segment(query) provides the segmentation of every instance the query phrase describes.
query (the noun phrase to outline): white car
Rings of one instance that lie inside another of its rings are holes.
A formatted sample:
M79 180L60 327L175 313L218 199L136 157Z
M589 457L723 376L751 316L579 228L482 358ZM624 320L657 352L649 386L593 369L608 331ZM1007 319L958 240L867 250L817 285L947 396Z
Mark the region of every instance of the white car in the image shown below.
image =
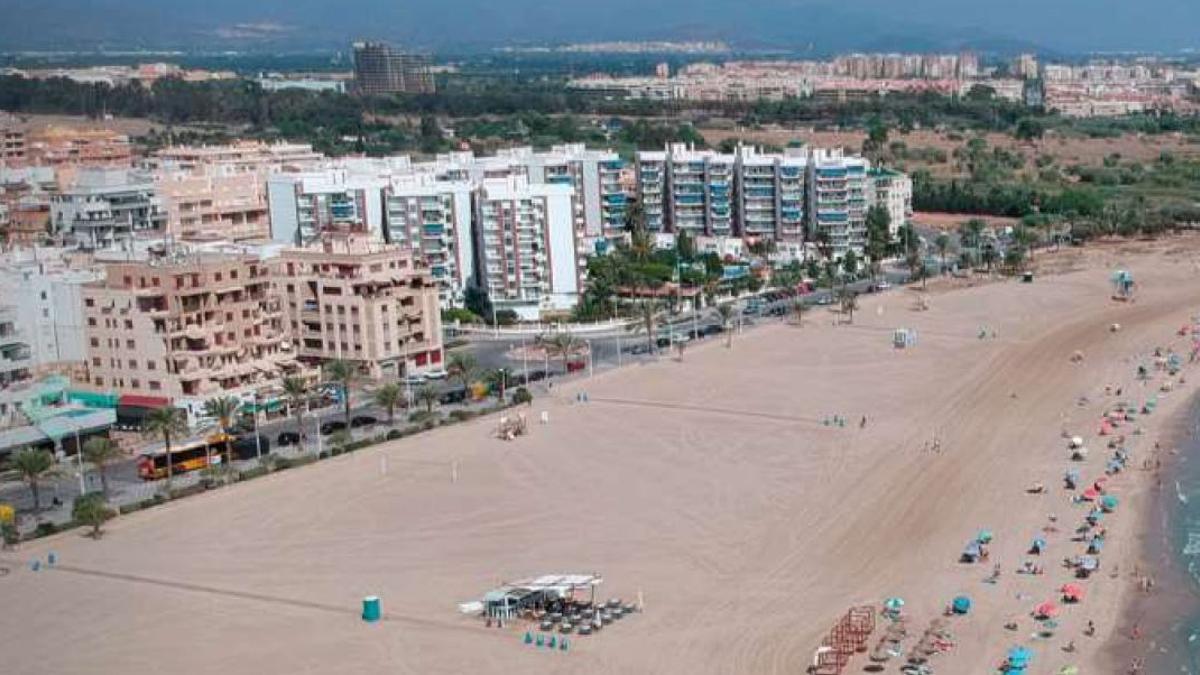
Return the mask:
M425 376L421 374L414 374L402 378L401 383L406 385L415 386L424 384L425 380Z
M423 375L426 379L433 380L442 380L448 378L448 372L442 368L437 368L426 371Z

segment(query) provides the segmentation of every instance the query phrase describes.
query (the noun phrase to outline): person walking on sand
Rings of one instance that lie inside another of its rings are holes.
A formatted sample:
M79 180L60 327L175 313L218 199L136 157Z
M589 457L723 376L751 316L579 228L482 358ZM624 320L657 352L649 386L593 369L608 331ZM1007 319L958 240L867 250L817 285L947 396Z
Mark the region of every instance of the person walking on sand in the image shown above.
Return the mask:
M863 415L860 421L860 429L866 428L865 427L867 423L867 416Z
M1095 626L1094 621L1089 619L1087 623L1087 626L1084 632L1085 635L1092 638L1095 634Z

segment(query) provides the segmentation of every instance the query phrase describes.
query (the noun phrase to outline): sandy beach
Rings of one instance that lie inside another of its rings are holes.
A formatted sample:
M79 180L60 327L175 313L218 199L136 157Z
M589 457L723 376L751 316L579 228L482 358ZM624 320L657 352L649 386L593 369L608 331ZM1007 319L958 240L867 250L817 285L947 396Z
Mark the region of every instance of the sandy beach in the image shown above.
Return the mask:
M1132 628L1123 610L1139 592L1132 573L1142 553L1137 532L1155 487L1153 472L1139 470L1172 417L1181 414L1200 377L1186 366L1187 383L1159 394L1160 373L1143 385L1134 375L1157 345L1185 353L1191 338L1175 334L1197 311L1199 239L1193 238L1069 251L1071 273L958 288L931 286L929 310L917 312L912 290L865 297L850 326L824 310L807 313L804 326L772 324L688 350L683 356L561 385L531 406L531 434L510 443L493 438L495 418L450 427L120 518L98 542L71 532L0 555L12 571L0 579L0 662L11 673L455 673L513 669L525 673L802 673L825 633L848 608L898 596L916 634L961 593L975 601L970 615L949 619L955 646L932 660L936 673L994 673L1009 648L1020 643L1035 652L1032 673L1054 673L1069 663L1088 673L1125 672L1111 650ZM593 636L573 638L567 654L524 646L522 624L491 628L455 609L505 579L570 572L602 572L604 597L645 598L645 611ZM1128 439L1133 465L1107 484L1122 503L1109 520L1101 571L1088 580L1085 602L1064 608L1055 638L1035 639L1030 611L1072 577L1059 561L1084 551L1070 536L1087 511L1061 485L1065 469L1079 468L1086 482L1104 473L1105 439L1097 437L1099 416L1117 400L1104 387L1118 385L1133 403L1158 395L1157 411L1137 421L1145 433ZM1135 303L1112 302L1109 275L1117 266L1132 270L1140 286ZM959 563L964 544L983 528L996 534L987 564ZM1032 539L1047 538L1043 575L1016 574ZM381 596L386 621L366 625L358 617L360 599L369 593ZM1063 431L1084 437L1093 451L1087 462L1069 463ZM891 332L900 326L917 330L917 345L894 350ZM53 551L56 568L32 572L27 562ZM858 654L844 672L862 672L868 657ZM983 582L997 562L1003 569L997 584ZM844 428L822 423L835 414L849 420ZM1025 493L1038 480L1048 488L1042 495ZM1055 514L1058 532L1041 530ZM900 672L897 658L883 672ZM1082 634L1091 619L1097 635Z

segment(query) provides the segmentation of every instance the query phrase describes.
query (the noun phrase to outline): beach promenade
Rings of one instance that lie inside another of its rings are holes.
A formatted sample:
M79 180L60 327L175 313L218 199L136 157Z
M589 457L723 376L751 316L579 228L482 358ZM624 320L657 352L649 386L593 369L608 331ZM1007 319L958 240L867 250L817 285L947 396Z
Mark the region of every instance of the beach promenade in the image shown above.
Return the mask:
M553 397L533 402L530 434L509 442L494 439L495 418L450 427L117 519L99 542L70 533L0 554L12 571L0 579L0 663L12 673L433 673L803 673L823 635L848 608L899 596L917 634L958 594L973 599L972 613L948 620L954 647L934 657L936 673L994 673L1011 646L1024 645L1034 652L1033 673L1054 673L1071 664L1086 673L1125 672L1108 648L1132 628L1121 609L1137 590L1138 528L1155 479L1141 464L1200 380L1186 364L1187 382L1161 394L1161 373L1139 382L1135 373L1157 347L1173 347L1186 358L1190 339L1176 334L1200 309L1199 241L1183 240L1073 252L1079 272L930 292L929 310L918 311L911 291L864 297L851 325L837 325L825 309L806 313L804 326L772 325L689 350L684 354L555 387ZM523 627L488 628L455 608L503 580L571 570L604 574L603 595L645 599L645 610L609 632L572 639L572 651L551 653L522 645ZM1103 474L1109 452L1098 432L1100 415L1117 401L1113 387L1138 405L1156 395L1156 410L1125 429L1132 465L1106 484L1121 506L1109 517L1101 570L1086 581L1085 601L1062 609L1053 638L1035 638L1030 611L1075 578L1060 562L1084 551L1071 534L1089 510L1061 485L1065 470L1076 468L1086 483ZM984 528L995 534L986 564L959 563L962 546ZM1121 266L1138 280L1137 302L1113 302L1109 274ZM358 619L359 601L372 593L382 597L385 621L367 625ZM1046 538L1041 575L1016 573L1036 537ZM1064 433L1082 436L1092 452L1085 462L1071 462ZM893 329L916 329L919 341L905 350L892 347ZM26 563L53 550L57 567L33 572ZM868 657L859 654L845 672L862 672ZM985 583L998 563L1000 579Z

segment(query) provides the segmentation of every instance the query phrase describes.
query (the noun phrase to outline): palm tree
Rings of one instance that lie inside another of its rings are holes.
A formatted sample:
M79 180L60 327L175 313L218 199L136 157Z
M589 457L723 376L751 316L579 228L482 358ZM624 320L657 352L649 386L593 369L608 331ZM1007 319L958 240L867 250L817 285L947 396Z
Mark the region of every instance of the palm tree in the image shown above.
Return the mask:
M399 385L392 383L388 383L379 388L375 393L374 398L376 404L386 409L388 414L388 426L393 425L394 419L394 411L400 404L403 398L403 392Z
M548 338L539 336L538 340L549 353L562 359L564 375L568 372L569 359L583 348L583 341L570 332L559 332Z
M35 515L40 512L40 480L52 473L54 466L54 457L45 450L26 448L11 456L11 465L21 478L29 485L33 499Z
M187 428L181 410L170 406L151 410L146 416L144 423L144 428L147 433L163 437L167 472L167 484L169 489L173 475L173 463L171 455L171 445L172 439L181 437L187 433Z
M118 445L108 438L100 436L94 436L86 441L83 445L83 453L84 459L94 466L99 473L104 497L107 501L109 493L106 470L109 464L119 458L122 454Z
M722 328L726 333L726 349L731 348L733 335L731 328L732 320L735 313L735 309L731 303L717 305L715 309Z
M350 386L358 377L357 367L351 362L344 360L335 360L325 364L325 376L327 380L338 384L342 393L345 420L348 426L350 420L351 411Z
M475 377L478 369L478 363L473 354L465 352L457 352L450 355L447 365L447 370L450 376L461 382L464 390L468 390Z
M232 462L232 443L229 434L229 430L233 425L234 418L240 410L242 405L240 400L232 396L225 396L207 400L204 404L205 415L217 419L217 424L222 434L225 438L225 462ZM212 466L211 457L206 457L206 465Z
M415 400L424 404L426 408L426 413L432 413L432 406L438 401L439 395L436 389L427 385L419 388L415 393Z
M308 384L302 377L290 376L282 379L282 385L283 391L290 404L295 410L297 425L297 434L301 439L303 436L303 417L308 394Z
M644 331L646 333L648 350L652 353L657 352L657 346L655 336L659 306L657 301L645 298L636 302L634 315L637 321L628 325L627 330L634 332Z
M72 516L75 521L91 528L90 536L94 539L99 539L102 534L103 523L115 516L115 512L107 506L101 495L93 493L81 497L75 501L72 511Z

